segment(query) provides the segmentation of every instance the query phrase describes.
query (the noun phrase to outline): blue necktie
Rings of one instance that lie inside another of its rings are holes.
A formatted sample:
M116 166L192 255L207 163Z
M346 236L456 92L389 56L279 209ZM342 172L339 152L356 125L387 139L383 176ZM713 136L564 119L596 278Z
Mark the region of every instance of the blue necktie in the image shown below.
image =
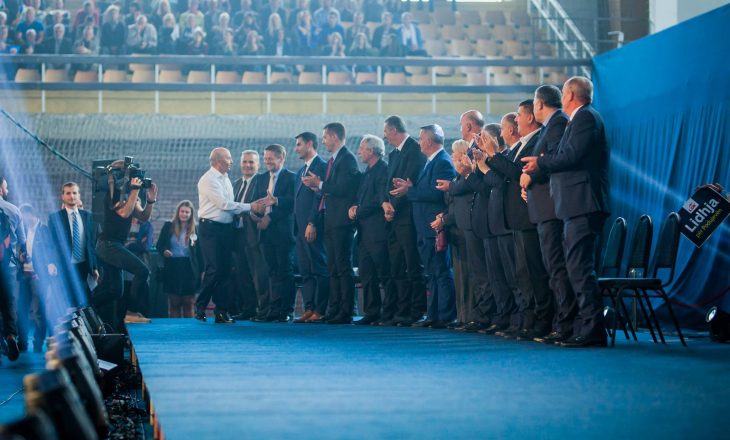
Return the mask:
M81 244L81 240L78 221L78 214L74 211L72 214L72 230L73 234L72 241L72 257L75 262L80 262L83 258L83 252Z

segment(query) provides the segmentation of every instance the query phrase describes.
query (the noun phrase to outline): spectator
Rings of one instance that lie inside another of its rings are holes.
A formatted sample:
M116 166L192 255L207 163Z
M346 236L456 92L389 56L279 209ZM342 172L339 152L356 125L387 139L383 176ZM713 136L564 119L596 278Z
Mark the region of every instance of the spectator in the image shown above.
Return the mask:
M193 38L193 32L196 27L196 18L192 15L186 16L186 22L181 26L180 31L180 36L177 42L177 53L181 54L185 54L187 50L187 46L189 45Z
M339 0L337 3L337 9L340 14L340 22L353 22L354 18L354 15L360 11L357 4L354 0Z
M258 56L264 54L264 47L262 47L258 33L254 29L248 34L244 45L241 47L239 55L246 56ZM260 65L244 65L242 69L244 71L262 72L265 69Z
M35 30L31 28L25 32L23 40L24 42L21 46L21 53L24 55L31 55L39 53L40 46L37 41L37 34Z
M11 45L8 40L9 40L9 28L5 25L0 25L0 54L17 54L20 50L19 46L15 45Z
M296 9L290 11L289 16L287 23L287 29L293 30L297 28L298 22L298 16L301 12L306 10L311 13L309 6L310 6L310 0L296 0Z
M139 4L134 2L128 5L128 11L129 11L125 19L125 25L128 27L133 25L137 22L137 18L143 13Z
M59 55L64 55L71 54L73 49L71 40L66 35L66 28L62 23L58 23L53 28L54 32L53 36L45 41L42 48L42 52L46 54ZM62 63L60 64L52 64L47 67L54 69L65 69L66 65Z
M80 55L99 55L99 43L93 25L89 24L83 28L81 38L77 39L74 44L73 53ZM96 69L96 64L75 64L71 66L72 72L81 71L87 71Z
M320 28L324 27L327 23L329 18L329 13L334 12L337 16L337 24L340 20L340 15L338 10L333 7L333 0L322 0L322 6L314 12L313 17L313 23L316 27Z
M270 16L275 13L278 14L282 22L286 16L286 12L281 5L282 1L280 0L269 0L267 5L259 9L259 13L260 27L265 30L268 28L267 21L270 22Z
M225 31L224 35L219 47L215 49L217 55L220 55L230 57L235 57L238 53L238 45L235 43L233 30L229 28ZM227 65L218 66L218 70L229 71L234 70L233 66Z
M127 34L127 46L130 52L134 54L152 54L156 52L157 46L157 33L154 27L148 23L146 18L144 15L140 15L137 19L136 24L129 27Z
M355 40L349 49L347 55L353 57L362 57L377 56L377 50L373 49L369 43L367 37L364 33L358 33ZM371 72L374 70L372 65L354 65L353 69L355 73L362 72Z
M263 40L264 44L267 48L275 43L278 38L277 34L279 30L284 30L283 23L280 15L276 13L272 13L269 17L267 25L264 31Z
M218 53L218 48L222 45L224 38L225 33L230 30L232 31L230 24L230 14L224 12L219 15L217 23L213 26L208 38L208 42L209 48L211 53Z
M406 55L415 56L427 56L426 52L423 48L423 41L420 30L417 25L413 23L411 14L405 11L402 15L402 24L398 31L400 39L400 42L404 48Z
M387 58L394 57L404 57L403 48L397 40L390 34L385 34L382 39L382 43L378 56ZM395 72L397 73L404 72L404 66L383 66L382 72Z
M256 31L257 35L261 33L256 17L256 13L252 12L247 12L244 17L243 21L240 26L236 29L235 34L235 39L238 45L241 46L245 45L248 35L252 31Z
M45 18L45 24L46 28L52 28L56 23L61 22L68 27L68 25L70 22L70 13L65 7L64 0L52 0L51 5L48 9ZM61 18L61 21L55 21L55 15L60 14ZM47 31L48 37L52 36Z
M295 30L295 39L294 44L296 47L296 55L305 56L311 55L315 50L317 46L317 41L315 36L316 30L315 26L312 23L312 18L311 14L308 10L304 10L299 13L297 19L297 26Z
M33 46L37 45L42 43L45 35L44 31L44 27L41 21L36 19L36 10L32 7L27 7L25 11L21 22L16 26L16 42L22 46L28 46L28 43L25 38L28 30L34 30L34 39Z
M397 30L394 28L392 14L388 12L383 12L381 20L381 24L374 31L372 42L373 47L378 49L382 49L383 45L382 41L385 35L388 35L392 37L397 36Z
M266 45L266 54L269 55L278 57L291 55L291 44L289 39L286 34L285 30L282 28L277 31L277 34L275 40ZM291 71L291 66L282 64L271 65L272 71L280 72L287 72Z
M19 5L17 1L10 1L4 0L4 5L0 5L0 12L5 14L6 25L13 25L17 19L19 14Z
M94 27L97 28L99 27L99 12L91 1L88 0L83 3L83 7L77 11L72 26L72 30L75 35L77 35L83 32L83 28L87 23L87 16L92 18Z
M192 318L194 314L194 295L199 285L202 273L201 266L202 260L198 243L193 203L186 199L178 204L172 221L164 223L156 245L157 251L164 257L163 284L163 290L168 296L168 318Z
M7 13L0 8L0 26L7 26Z
M401 14L403 11L402 0L384 0L384 6L385 10L391 13L395 23L400 23L402 18Z
M365 22L377 22L382 19L382 15L385 11L383 4L383 0L364 0L362 8L365 14Z
M324 46L328 44L330 35L334 33L338 33L344 38L345 32L343 26L339 22L339 15L335 13L331 12L328 16L327 22L324 26L319 29L318 38L320 46Z
M341 57L345 57L345 47L343 39L341 34L336 32L330 35L329 45L325 46L322 50L322 56ZM347 71L350 69L345 65L331 65L333 66L328 66L328 70L332 72L338 72Z
M45 41L53 37L54 33L54 28L56 24L62 24L66 29L66 25L64 21L64 16L62 11L56 10L46 16L45 25ZM65 30L68 31L68 29ZM68 34L68 32L65 33Z
M208 46L205 40L205 34L204 30L200 27L196 27L193 32L193 37L191 41L188 45L186 55L207 55L208 51ZM195 68L192 70L201 70Z
M149 22L154 25L158 32L162 29L164 17L169 13L172 13L172 9L169 0L161 0L158 4L155 11L148 19Z
M161 54L175 54L176 52L177 44L179 36L179 28L173 13L168 13L163 18L162 26L159 31L158 36L158 52Z
M195 19L195 25L191 28L199 27L203 28L205 19L203 13L199 9L199 0L190 0L189 9L185 12L180 15L179 22L181 26L188 24L188 17L192 15Z
M353 19L353 24L347 30L345 36L345 40L346 44L351 45L354 41L356 36L360 33L364 33L369 43L370 41L370 31L365 23L364 19L365 15L359 11L354 14Z
M206 34L211 35L213 28L219 24L219 18L222 12L219 8L218 0L208 0L208 8L204 15L204 30Z
M241 0L241 7L237 11L233 17L233 26L236 28L240 27L244 20L245 16L249 13L253 13L256 18L256 12L253 8L252 4L252 0Z
M110 5L105 13L105 17L101 32L101 53L105 55L120 55L124 54L127 27L121 22L121 14L118 6Z

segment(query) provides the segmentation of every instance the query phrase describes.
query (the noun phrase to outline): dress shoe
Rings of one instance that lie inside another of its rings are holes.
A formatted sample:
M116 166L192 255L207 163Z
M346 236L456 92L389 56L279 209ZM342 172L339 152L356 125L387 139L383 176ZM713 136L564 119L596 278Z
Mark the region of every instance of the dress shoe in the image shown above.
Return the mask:
M316 324L327 323L325 322L331 318L325 315L322 315L315 311L313 315L305 322L310 323L318 323Z
M453 321L447 325L447 328L453 330L462 330L465 324L464 323L457 320L456 320L454 321Z
M145 317L140 313L127 311L124 320L125 324L147 324L151 323L151 319Z
M235 323L235 319L234 321L227 312L217 312L215 315L215 323L218 324L231 324Z
M529 329L522 329L516 334L515 339L519 341L534 341L534 338L539 337L545 335L542 333L537 333L533 330Z
M286 314L281 314L283 315L278 315L274 317L271 320L271 322L282 323L287 323L291 322L293 319L292 315Z
M15 336L10 335L5 338L7 352L7 356L10 361L15 361L19 358L20 354L19 348L16 340Z
M197 313L196 311L194 318L202 322L206 322L207 320L206 315L204 311L198 311Z
M429 327L433 329L446 329L449 323L445 321L439 320L434 320Z
M512 339L516 338L517 334L519 333L520 329L515 327L509 327L509 328L499 331L495 332L494 335L502 337L506 339Z
M310 319L315 312L308 310L309 311L305 311L305 313L298 318L293 321L295 323L306 323L308 319Z
M411 324L413 325L411 326L416 327L427 328L432 326L434 322L435 321L427 318L424 318Z
M369 325L374 322L378 321L378 317L376 316L367 316L367 315L357 321L354 321L353 324L358 325Z
M547 344L557 344L564 341L568 339L568 337L566 334L554 331L545 336L539 337L535 337L533 340L536 342Z
M252 318L251 319L252 322L262 323L269 322L271 321L269 315L257 315Z
M326 322L326 323L331 325L344 324L349 324L353 323L351 318L346 316L341 316L343 317L336 317L327 321Z
M472 321L463 326L464 327L460 330L467 332L477 332L480 330L488 328L490 325L486 323L476 321Z
M507 328L505 326L501 326L497 324L492 324L484 329L478 330L478 333L487 334L491 335L504 330Z
M597 347L607 347L607 339L605 335L600 336L574 336L564 341L559 343L560 346L568 348L574 348Z
M237 321L245 321L250 320L256 316L256 314L255 313L247 312L243 312L245 313L240 313L232 316L233 319Z

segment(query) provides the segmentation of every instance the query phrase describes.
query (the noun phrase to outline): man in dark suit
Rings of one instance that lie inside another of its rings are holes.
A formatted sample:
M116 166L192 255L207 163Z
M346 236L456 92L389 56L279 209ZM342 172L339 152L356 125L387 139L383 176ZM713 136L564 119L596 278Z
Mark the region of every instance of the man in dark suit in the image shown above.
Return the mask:
M293 322L300 323L319 320L325 315L329 296L329 278L324 241L323 227L319 213L319 208L321 193L315 191L303 184L302 177L312 174L317 176L322 180L326 179L327 163L317 155L317 136L309 131L297 135L295 150L304 164L297 173L294 208L294 226L303 304L305 313Z
M238 314L232 317L237 320L247 320L257 316L257 308L260 308L262 316L268 316L268 269L259 246L260 234L248 212L237 216L234 222L234 241L233 258L236 282L233 287L234 293L233 297ZM253 150L246 150L241 154L240 165L242 176L234 182L234 201L242 203L249 203L253 201L258 181L264 179L263 186L268 183L265 178L258 178L259 160L259 154Z
M517 299L521 322L521 329L517 336L518 340L532 340L536 337L542 337L551 332L553 313L552 293L548 289L548 278L542 260L536 225L529 220L526 202L522 199L519 181L522 171L521 158L532 155L541 127L534 118L533 109L533 100L524 100L519 104L516 118L519 140L512 148L508 156L497 154L495 150L487 149L487 165L501 175L504 180L504 208L507 226L513 233L515 248L515 269L520 295ZM490 147L495 144L487 143Z
M354 232L353 224L348 216L349 208L355 204L360 175L355 157L345 146L345 128L341 123L335 122L326 125L323 130L323 143L332 156L328 162L326 176L324 181L317 176L311 173L303 178L303 183L311 189L322 193L319 209L323 219L328 268L330 275L330 294L327 315L317 322L325 322L329 324L351 324L354 307L355 288L352 261L352 248Z
M359 274L363 290L364 307L363 318L355 322L356 325L367 325L377 321L381 314L381 284L387 296L391 298L394 294L390 272L387 241L389 225L383 215L382 206L384 194L382 190L387 184L387 166L382 159L384 152L384 142L374 135L365 135L360 143L358 153L361 160L367 167L362 179L357 196L357 204L351 207L348 214L349 218L357 224L357 232Z
M89 295L87 278L92 277L96 282L99 278L99 274L95 249L96 239L96 227L91 212L79 208L80 202L80 192L78 184L73 181L63 184L61 197L63 206L59 211L54 212L49 215L48 226L52 241L57 247L48 271L51 276L58 276L61 283L73 292L69 296L72 306L77 307L89 302Z
M266 193L273 195L274 205L266 209L261 217L254 217L258 228L261 232L261 246L269 271L269 297L270 311L267 320L277 322L291 322L295 296L295 288L293 276L294 228L294 193L297 175L283 167L286 156L286 150L280 144L273 144L266 147L264 151L264 163L268 171L264 173L267 181L267 187L260 186L256 188L260 197L266 197Z
M435 247L436 241L436 234L431 225L435 218L446 210L446 206L443 194L436 188L438 180L451 180L456 176L456 172L450 157L443 149L444 135L443 129L438 125L434 124L421 127L419 141L422 153L428 158L426 164L415 181L396 178L393 182L395 187L390 194L394 196L407 196L413 204L413 218L417 236L419 253L426 268L430 296L427 305L427 317L415 323L416 326L438 328L445 328L456 316L454 282L448 246L445 250L437 252Z
M391 195L394 179L410 180L414 182L425 165L426 160L417 141L408 135L404 122L399 116L391 116L384 122L384 139L396 148L389 154L388 165L388 182L383 191L385 192L383 206L385 218L391 225L388 239L390 271L397 293L397 298L385 298L381 318L378 323L384 325L410 325L421 317L426 309L426 290L422 264L418 250L415 228L412 216L412 202L406 197L396 197Z
M549 276L551 289L554 297L555 311L551 333L544 337L536 337L535 341L549 344L562 342L572 336L574 319L577 311L575 296L567 274L563 244L563 221L557 218L553 200L549 186L549 175L542 170L538 170L530 174L523 173L520 182L523 191L522 196L527 199L530 221L537 224L537 229L544 264ZM535 119L544 125L532 155L538 157L544 154L555 154L568 122L568 116L562 111L561 94L560 89L551 85L542 85L535 91L534 106Z
M610 152L601 115L591 106L593 88L592 81L583 77L572 77L563 85L562 102L564 111L571 117L556 153L523 158L525 173L532 173L540 169L550 174L550 186L554 199L557 217L564 221L564 240L568 275L578 303L578 309L573 336L560 344L567 347L606 346L606 338L601 299L596 278L596 252L602 228L609 213L608 180L608 171Z

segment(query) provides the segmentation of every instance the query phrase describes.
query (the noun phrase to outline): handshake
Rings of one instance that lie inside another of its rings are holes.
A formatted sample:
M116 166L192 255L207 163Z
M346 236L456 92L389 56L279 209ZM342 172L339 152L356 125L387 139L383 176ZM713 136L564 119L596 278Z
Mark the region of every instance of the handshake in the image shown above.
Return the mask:
M265 213L266 208L277 204L278 199L271 194L271 192L267 191L267 195L264 197L252 202L251 205L251 210L253 213L261 215Z

